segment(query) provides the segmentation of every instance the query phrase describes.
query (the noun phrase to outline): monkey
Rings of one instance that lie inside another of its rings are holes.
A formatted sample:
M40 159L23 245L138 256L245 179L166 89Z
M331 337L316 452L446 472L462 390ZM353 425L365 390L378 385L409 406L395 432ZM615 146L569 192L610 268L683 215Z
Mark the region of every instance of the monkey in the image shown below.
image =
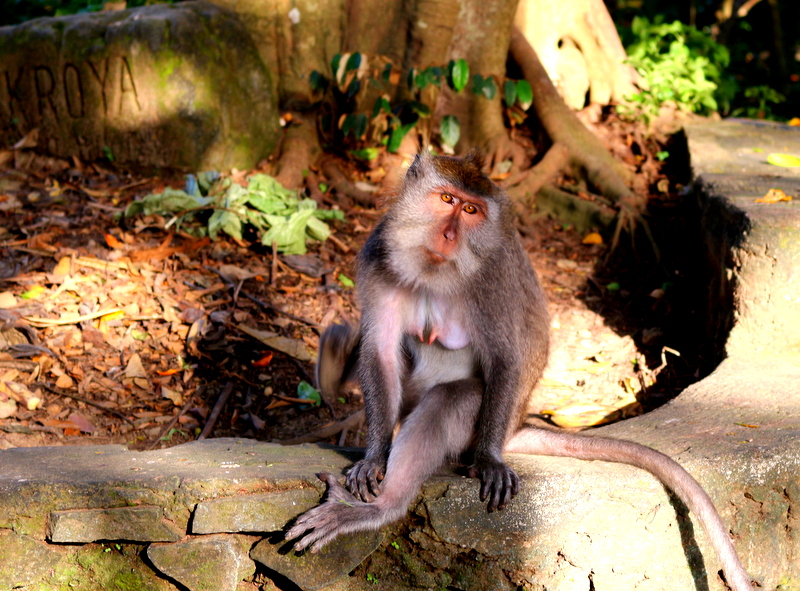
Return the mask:
M377 529L403 517L425 481L449 460L462 460L468 467L468 476L480 479L479 497L490 512L505 507L519 491L519 476L503 461L502 452L557 456L631 464L654 474L697 515L721 561L727 584L735 591L752 588L725 527L710 498L689 473L663 453L632 442L521 426L530 396L548 361L549 321L546 298L515 227L511 199L483 173L481 155L473 152L464 157L417 155L407 172L396 198L368 238L357 259L357 285L362 314L359 328L334 324L321 336L316 378L323 393L337 393L342 382L357 376L364 396L367 436L365 456L347 471L345 489L331 473L318 475L328 486L326 501L297 518L285 535L299 552L309 547L313 553L342 534Z

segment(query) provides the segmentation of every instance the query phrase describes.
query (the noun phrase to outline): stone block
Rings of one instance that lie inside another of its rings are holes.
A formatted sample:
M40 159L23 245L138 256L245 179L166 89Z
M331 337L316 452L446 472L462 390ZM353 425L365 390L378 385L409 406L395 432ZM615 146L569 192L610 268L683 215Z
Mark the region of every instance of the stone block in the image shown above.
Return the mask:
M282 530L289 521L313 507L319 502L320 495L316 489L300 489L252 495L242 495L205 501L198 504L194 512L191 526L193 534L202 534L244 532L270 532Z
M248 555L250 547L257 538L249 538L245 536L231 536L222 535L192 538L169 544L151 544L147 550L147 556L161 573L178 582L191 591L235 591L239 582L255 573L255 564Z
M171 527L163 518L163 508L154 506L140 506L106 509L96 509L57 511L50 512L47 537L50 542L59 543L85 543L103 540L121 540L141 542L174 541L181 539L184 534Z
M234 13L203 1L148 6L129 10L37 19L16 26L0 27L0 135L13 142L35 127L39 129L39 147L60 157L76 156L87 161L108 157L120 164L143 167L228 170L232 167L248 168L270 153L279 133L276 90L252 40Z

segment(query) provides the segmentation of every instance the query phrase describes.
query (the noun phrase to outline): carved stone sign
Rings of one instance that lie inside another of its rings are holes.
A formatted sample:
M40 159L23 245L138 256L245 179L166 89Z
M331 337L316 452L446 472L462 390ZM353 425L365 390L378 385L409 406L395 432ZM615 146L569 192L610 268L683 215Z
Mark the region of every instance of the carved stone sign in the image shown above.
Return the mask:
M270 152L278 135L277 93L249 35L234 13L205 2L187 2L172 6L162 4L122 11L37 19L14 27L0 27L0 131L3 144L11 144L33 128L40 128L40 147L55 155L90 160L106 157L120 163L138 166L219 170L250 167Z

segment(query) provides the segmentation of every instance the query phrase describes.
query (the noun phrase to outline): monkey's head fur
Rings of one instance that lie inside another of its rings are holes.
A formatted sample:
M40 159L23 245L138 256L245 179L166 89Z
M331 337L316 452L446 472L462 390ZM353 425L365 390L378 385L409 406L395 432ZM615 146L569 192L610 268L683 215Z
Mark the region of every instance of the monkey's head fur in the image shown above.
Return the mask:
M451 293L465 284L464 279L474 276L498 249L503 249L509 238L515 239L516 233L513 223L513 208L507 195L482 172L483 158L476 152L471 152L465 157L436 156L426 153L417 156L407 172L397 197L384 219L389 256L389 266L404 284L441 293ZM456 204L452 214L440 201L449 205ZM442 244L445 248L437 249L436 244Z

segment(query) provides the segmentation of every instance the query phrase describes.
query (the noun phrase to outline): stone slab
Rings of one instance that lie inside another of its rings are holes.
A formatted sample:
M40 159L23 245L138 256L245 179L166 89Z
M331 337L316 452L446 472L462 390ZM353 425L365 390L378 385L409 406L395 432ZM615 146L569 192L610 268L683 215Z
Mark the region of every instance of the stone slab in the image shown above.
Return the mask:
M800 128L779 124L741 120L728 120L688 126L686 132L701 219L701 231L708 284L708 295L704 317L710 348L731 355L749 355L755 352L800 352L800 167L777 167L767 163L767 157L771 152L789 153L800 157ZM772 188L779 189L794 197L793 201L764 204L754 202Z
M272 532L281 530L289 521L317 505L320 499L319 491L310 488L252 495L242 495L205 501L198 504L194 512L191 527L193 534L233 533L240 532Z
M355 534L347 534L333 541L317 553L306 552L299 555L291 549L291 544L284 541L278 536L274 539L266 539L258 543L251 551L251 558L286 577L304 591L315 591L328 586L343 578L378 547L383 538L383 533L374 531Z
M49 516L47 537L48 541L55 543L86 543L104 540L120 540L140 542L153 542L176 541L183 537L183 532L176 530L163 519L163 509L156 506L138 506L107 509L85 509L51 512Z
M15 26L0 27L0 137L12 144L36 127L39 131L39 148L61 157L76 156L85 161L107 158L127 166L216 170L252 167L271 152L280 131L276 88L249 34L233 12L203 1L148 6L126 10L37 19Z
M249 539L244 536L204 536L170 544L151 544L147 550L147 556L161 573L178 582L191 591L236 591L239 582L255 573L255 565L248 555L250 547L257 538Z

